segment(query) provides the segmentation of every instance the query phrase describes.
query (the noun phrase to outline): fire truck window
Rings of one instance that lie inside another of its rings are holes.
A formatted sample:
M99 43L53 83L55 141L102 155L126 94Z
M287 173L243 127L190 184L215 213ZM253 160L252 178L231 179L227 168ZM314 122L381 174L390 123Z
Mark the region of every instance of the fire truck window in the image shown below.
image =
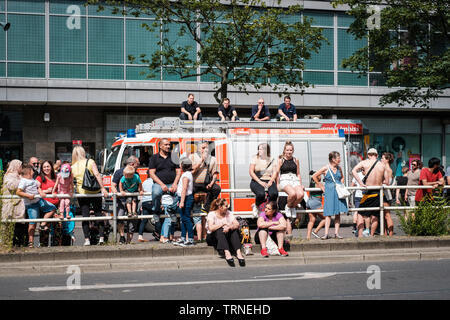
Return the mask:
M151 146L145 146L140 148L140 158L139 156L140 167L148 167L149 165L149 161L151 157L153 154L153 147Z
M148 167L148 165L150 158L153 154L153 146L127 146L125 150L124 151L121 162L121 167L123 168L126 164L127 159L131 156L134 156L138 158L140 163L140 167Z

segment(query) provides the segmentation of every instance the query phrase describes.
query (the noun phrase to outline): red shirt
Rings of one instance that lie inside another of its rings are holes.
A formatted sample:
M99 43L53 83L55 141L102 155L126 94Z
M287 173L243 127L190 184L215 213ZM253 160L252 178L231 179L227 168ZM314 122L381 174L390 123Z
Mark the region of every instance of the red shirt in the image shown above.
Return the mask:
M45 183L43 183L41 177L39 176L35 179L41 183L41 190L45 192L47 189L52 188L52 190L54 186L56 181L53 181L47 178L46 179ZM47 198L43 199L49 202L56 206L59 204L59 199L57 198Z
M427 168L423 168L421 171L419 179L419 185L423 185L423 180L427 180L428 184L430 182L436 182L442 179L442 175L440 171L436 173L434 173ZM415 200L416 201L421 201L429 192L430 194L432 190L431 188L429 189L418 189L416 193Z

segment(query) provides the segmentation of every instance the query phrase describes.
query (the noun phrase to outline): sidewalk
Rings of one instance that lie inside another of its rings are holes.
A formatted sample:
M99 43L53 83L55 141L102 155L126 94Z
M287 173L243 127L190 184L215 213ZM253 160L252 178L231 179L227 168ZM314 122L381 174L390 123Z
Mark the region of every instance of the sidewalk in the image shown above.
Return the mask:
M195 247L187 248L176 247L169 244L160 244L155 242L141 244L80 247L61 247L28 249L24 248L13 252L0 254L0 276L17 276L35 274L65 274L69 266L77 265L84 272L110 272L130 270L138 271L166 269L217 268L227 267L225 261L221 259L212 247L208 247L205 243L195 245ZM268 258L261 257L259 244L253 247L253 255L246 257L247 267L257 267L263 265L294 265L338 263L390 261L410 261L450 259L450 236L444 237L381 237L357 239L329 240L293 241L288 257L272 256Z

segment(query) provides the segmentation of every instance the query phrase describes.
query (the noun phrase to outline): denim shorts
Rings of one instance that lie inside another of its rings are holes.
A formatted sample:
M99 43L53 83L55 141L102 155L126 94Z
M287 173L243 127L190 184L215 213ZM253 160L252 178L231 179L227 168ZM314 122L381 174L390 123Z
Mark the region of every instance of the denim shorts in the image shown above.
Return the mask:
M314 210L319 209L322 207L322 203L321 198L315 197L314 196L309 198L307 204L307 208Z
M202 217L200 216L194 216L192 217L193 219L193 224L196 225L197 225L197 224L202 222Z
M42 199L40 199L37 203L26 205L26 210L28 217L28 219L38 219L40 218L40 214L41 212L45 213L56 210L56 207L52 204ZM29 224L34 226L35 222L31 222Z

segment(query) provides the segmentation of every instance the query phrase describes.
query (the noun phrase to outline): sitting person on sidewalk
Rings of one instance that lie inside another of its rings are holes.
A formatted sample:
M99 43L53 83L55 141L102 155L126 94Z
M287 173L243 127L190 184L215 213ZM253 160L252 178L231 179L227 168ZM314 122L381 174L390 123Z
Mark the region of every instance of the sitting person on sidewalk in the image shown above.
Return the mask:
M255 236L255 240L256 244L261 244L261 255L268 258L269 254L266 245L267 240L269 236L278 245L278 249L279 253L283 256L288 256L288 253L284 250L283 246L284 242L284 237L286 229L287 222L283 215L278 211L277 203L274 201L270 201L265 208L265 212L261 214L257 221L258 228Z
M16 194L23 198L28 219L39 219L42 212L44 215L43 219L51 218L56 211L56 207L52 204L44 200L45 195L43 191L41 190L39 182L33 179L33 169L29 164L22 167L22 177L19 183ZM34 235L36 227L36 222L30 222L28 227L29 245L30 248L34 247ZM47 231L49 228L46 222L41 222L41 230ZM35 197L36 195L40 195L41 199Z
M231 252L234 251L238 259L240 266L245 266L245 261L241 251L241 245L239 233L239 223L233 214L229 211L229 207L226 199L219 198L213 201L211 205L211 210L208 215L206 228L208 233L206 239L208 246L214 246L219 252L223 251L227 262L229 266L234 267L234 261Z

